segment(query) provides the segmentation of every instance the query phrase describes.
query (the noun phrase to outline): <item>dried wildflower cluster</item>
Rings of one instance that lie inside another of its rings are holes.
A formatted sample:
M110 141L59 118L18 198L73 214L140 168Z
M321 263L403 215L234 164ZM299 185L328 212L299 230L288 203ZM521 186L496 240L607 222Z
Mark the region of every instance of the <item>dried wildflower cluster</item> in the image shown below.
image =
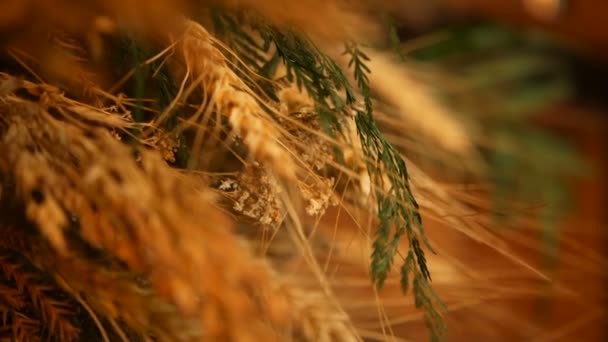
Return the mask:
M227 178L222 180L218 190L224 191L234 202L233 209L237 212L242 214L257 221L266 229L276 229L280 226L285 214L279 195L281 189L278 183L271 178L260 166L253 165L238 173L235 179Z

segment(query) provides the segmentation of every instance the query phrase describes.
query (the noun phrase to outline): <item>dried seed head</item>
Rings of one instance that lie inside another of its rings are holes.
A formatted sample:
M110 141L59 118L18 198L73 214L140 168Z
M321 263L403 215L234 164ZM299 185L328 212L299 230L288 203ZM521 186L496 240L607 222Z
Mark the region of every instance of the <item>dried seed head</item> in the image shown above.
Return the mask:
M215 111L227 117L233 130L243 141L250 151L251 156L260 162L270 167L274 172L289 179L295 179L295 171L294 164L290 155L280 143L280 134L271 120L262 108L245 83L229 68L223 55L214 45L212 36L198 23L191 21L187 21L182 40L182 52L187 66L191 73L194 80L200 79L205 95L212 101L206 105L211 105Z
M278 228L283 220L285 210L284 209L279 196L281 189L274 179L260 166L254 164L247 167L234 178L223 178L220 186L220 190L225 191L226 195L234 201L233 209L238 212L250 218L257 220L262 227L273 230Z

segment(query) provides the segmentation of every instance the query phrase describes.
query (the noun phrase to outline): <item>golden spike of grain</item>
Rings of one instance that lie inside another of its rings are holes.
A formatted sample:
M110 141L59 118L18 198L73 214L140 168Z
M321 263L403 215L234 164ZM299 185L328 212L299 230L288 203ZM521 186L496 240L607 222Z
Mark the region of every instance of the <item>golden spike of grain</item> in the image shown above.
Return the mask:
M21 309L27 305L27 303L22 292L17 288L0 283L0 306L5 306L9 310L17 310ZM0 278L4 281L3 277Z
M295 170L294 163L290 155L280 143L280 135L274 124L265 113L251 91L241 79L229 68L223 55L214 45L214 38L199 24L192 21L186 21L181 46L183 57L193 79L200 80L202 88L210 102L207 106L213 106L214 110L227 117L233 129L243 140L245 144L249 149L252 156L263 164L267 165L276 173L289 179L295 179Z
M95 323L105 342L109 342L106 329L100 320L99 315L103 318L111 321L116 313L129 324L129 333L146 335L151 331L158 332L169 326L172 320L181 320L175 308L164 317L159 318L159 323L145 325L134 319L137 315L133 314L147 305L141 305L145 300L137 301L132 299L133 292L145 299L149 292L143 291L128 291L137 289L137 276L129 274L123 267L118 267L114 260L87 260L87 256L78 254L67 258L62 258L57 255L49 244L38 236L30 232L23 226L8 226L1 229L5 236L9 236L9 240L0 240L0 246L7 248L14 248L24 255L37 268L49 273L51 279L55 280L57 284L70 298L62 297L65 303L78 302L86 311L90 317L79 316L80 322L89 318ZM151 305L148 311L150 317L157 316L159 306ZM92 310L90 305L74 290L75 288L94 304L96 312ZM117 305L123 309L110 312L104 309L108 306ZM71 248L79 251L83 247L72 241ZM175 335L177 340L186 329L175 329L181 333L169 333ZM91 332L86 329L82 333L84 339L88 339ZM132 283L132 287L124 284L125 279ZM66 338L55 335L50 338L58 337L62 342ZM135 327L142 331L136 332ZM14 224L20 221L18 217ZM124 304L126 308L119 306Z

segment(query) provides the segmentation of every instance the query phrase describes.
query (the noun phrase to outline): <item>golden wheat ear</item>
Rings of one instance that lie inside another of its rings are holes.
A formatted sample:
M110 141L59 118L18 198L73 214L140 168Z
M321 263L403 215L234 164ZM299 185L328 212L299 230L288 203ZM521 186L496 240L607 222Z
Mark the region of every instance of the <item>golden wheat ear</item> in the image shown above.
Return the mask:
M181 78L191 86L179 96L186 98L196 89L202 90L204 101L195 115L183 121L187 127L194 127L199 131L206 129L206 125L212 115L217 115L216 122L221 122L221 116L227 118L232 130L237 137L241 139L251 155L251 160L255 160L268 166L274 172L289 179L295 179L295 168L291 156L281 143L281 136L274 123L260 103L255 94L246 84L229 66L227 60L217 46L217 42L214 38L203 26L196 22L188 20L184 22L184 30L177 41L181 59L185 64L185 72ZM154 120L155 125L160 126L168 119L170 108ZM198 158L199 154L203 152L198 144L193 147L192 158Z

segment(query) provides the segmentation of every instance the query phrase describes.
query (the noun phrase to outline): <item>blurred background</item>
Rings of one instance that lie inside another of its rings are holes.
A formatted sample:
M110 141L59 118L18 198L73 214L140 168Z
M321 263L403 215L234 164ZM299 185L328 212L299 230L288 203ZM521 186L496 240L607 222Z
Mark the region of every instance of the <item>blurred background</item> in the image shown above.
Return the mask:
M450 227L450 221L424 212L426 230L439 253L437 259L429 258L435 288L448 307L447 321L450 341L608 341L607 315L608 291L608 163L608 95L605 84L608 79L608 25L603 17L608 11L608 2L599 0L506 0L498 1L476 0L448 0L444 1L403 2L403 10L394 17L399 43L409 58L440 64L458 75L484 73L487 78L500 78L500 68L483 68L484 63L503 58L505 74L516 75L521 60L516 56L523 46L504 38L504 29L520 37L541 35L552 39L552 48L541 53L543 63L557 62L567 72L570 88L567 93L541 100L527 112L533 126L568 142L587 166L571 160L569 166L592 169L583 177L562 177L572 195L572 203L552 228L555 250L547 246L541 220L524 223L491 223L491 236L485 236L482 243ZM404 309L396 276L383 294L386 319L384 326L369 317L377 317L377 312L362 313L360 318L371 329L392 329L394 335L410 341L424 341L428 338L420 313ZM481 193L473 186L462 186L463 182L438 164L410 151L407 155L436 179L460 184L452 189L457 198L478 197ZM338 221L357 230L355 223L334 211L327 216L328 231ZM508 93L516 86L497 87L502 81L494 83L503 98L515 99ZM341 266L342 277L356 279L354 267ZM356 291L357 286L344 279L345 286L337 292ZM544 51L533 37L530 51ZM542 187L541 182L531 181L525 187ZM483 112L484 104L473 102L469 104ZM549 149L542 153L559 155L563 152ZM517 153L524 155L533 151L522 147ZM546 256L554 252L557 259L547 262ZM523 173L534 172L529 166L519 169ZM372 290L365 292L365 298L374 298ZM533 94L536 88L521 86ZM471 292L471 284L479 284L479 288ZM549 178L552 170L542 171ZM515 133L514 139L526 139ZM482 91L471 96L484 96ZM344 305L357 305L348 300ZM353 292L348 298L358 298Z

